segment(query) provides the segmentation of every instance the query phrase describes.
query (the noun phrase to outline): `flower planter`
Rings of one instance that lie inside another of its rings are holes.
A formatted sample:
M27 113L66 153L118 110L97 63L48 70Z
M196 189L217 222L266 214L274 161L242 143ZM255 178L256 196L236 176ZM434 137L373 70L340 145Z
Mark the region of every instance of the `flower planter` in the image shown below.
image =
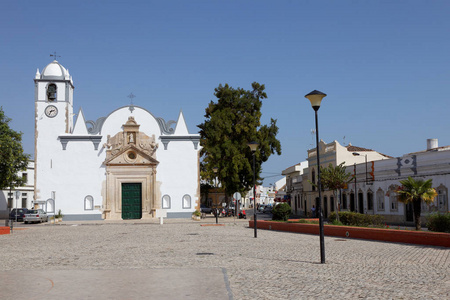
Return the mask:
M5 234L10 234L10 227L8 226L0 226L0 235Z
M342 226L324 225L324 235L329 236L355 238L391 242L396 242L413 244L450 247L450 234L445 233L405 230L398 230L373 228ZM268 221L258 221L257 224L258 229L262 229L312 234L319 234L319 224L291 223ZM249 227L253 228L253 221L249 221Z

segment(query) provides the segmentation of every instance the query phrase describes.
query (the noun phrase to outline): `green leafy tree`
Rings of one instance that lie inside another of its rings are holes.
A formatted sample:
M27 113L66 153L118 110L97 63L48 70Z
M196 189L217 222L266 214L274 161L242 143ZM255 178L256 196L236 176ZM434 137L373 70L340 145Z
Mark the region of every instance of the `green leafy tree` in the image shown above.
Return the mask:
M269 159L271 154L281 154L281 146L276 137L278 130L275 119L271 119L270 125L261 125L260 121L261 115L262 99L267 98L264 85L254 82L250 91L240 88L232 88L227 84L216 87L214 94L217 98L217 102L211 101L205 111L205 121L199 125L201 138L200 142L202 147L201 154L201 177L210 181L217 176L221 186L227 197L236 192L245 192L253 186L253 158L248 143L254 140L260 144L255 154L257 181L261 168L261 164ZM214 175L213 168L218 167L218 173Z
M288 221L289 217L291 213L291 207L286 203L282 203L275 205L275 206L272 211L273 217L272 215L272 220L277 220Z
M25 171L29 160L29 155L23 153L23 150L21 142L22 137L22 133L12 130L9 126L10 119L5 116L2 106L0 109L0 190L8 188L12 188L24 185L22 177L17 174L21 171Z
M426 180L426 181L419 179L413 179L411 176L406 179L400 181L401 186L397 189L398 199L401 202L406 203L404 204L412 203L413 207L413 211L416 230L421 230L421 202L423 201L428 204L432 202L437 195L436 190L432 186L432 179Z
M334 199L338 199L337 194L338 191L346 187L347 184L353 179L351 173L347 173L344 164L346 162L343 162L337 166L333 166L331 163L325 168L321 166L321 183L324 189L327 189L333 191ZM334 201L335 211L338 211L338 201ZM339 214L336 214L338 223L339 221Z

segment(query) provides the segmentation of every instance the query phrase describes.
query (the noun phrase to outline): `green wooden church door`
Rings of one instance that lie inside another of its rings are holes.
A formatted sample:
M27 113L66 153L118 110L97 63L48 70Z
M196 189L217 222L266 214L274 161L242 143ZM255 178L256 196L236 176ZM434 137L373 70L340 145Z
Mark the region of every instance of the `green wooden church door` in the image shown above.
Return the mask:
M141 219L142 215L142 200L141 183L122 183L122 219Z

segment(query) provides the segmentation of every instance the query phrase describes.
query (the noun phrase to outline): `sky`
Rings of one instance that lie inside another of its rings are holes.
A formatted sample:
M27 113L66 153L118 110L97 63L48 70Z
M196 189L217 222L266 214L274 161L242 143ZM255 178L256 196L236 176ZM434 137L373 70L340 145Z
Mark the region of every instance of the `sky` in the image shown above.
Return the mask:
M265 85L268 98L263 100L261 124L269 124L271 118L277 120L282 151L281 156L273 155L263 165L262 177L266 186L280 179L282 170L307 159L307 150L315 147L314 114L309 101L304 96L315 89L327 94L319 111L319 138L328 143L336 140L341 144L368 148L394 157L426 149L426 139L433 138L439 139L439 146L450 145L450 17L450 1L345 1L268 1L262 0L192 1L17 1L3 0L0 5L0 105L11 120L10 127L23 133L24 152L34 155L34 75L53 60L50 54L56 52L60 63L69 70L74 82L74 112L82 107L86 120L94 120L130 103L129 94L135 94L134 104L146 108L155 116L174 121L182 109L190 133L198 133L197 125L204 121L205 109L210 101L216 101L213 89L222 84L249 89L254 81Z

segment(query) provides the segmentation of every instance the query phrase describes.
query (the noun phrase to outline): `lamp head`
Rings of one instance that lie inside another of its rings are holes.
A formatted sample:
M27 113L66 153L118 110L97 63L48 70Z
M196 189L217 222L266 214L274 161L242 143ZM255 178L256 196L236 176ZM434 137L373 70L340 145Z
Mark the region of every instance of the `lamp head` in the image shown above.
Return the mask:
M259 145L257 142L253 141L254 142L249 142L248 145L253 153L256 152L257 149Z
M327 96L326 94L316 90L313 91L306 95L305 96L311 103L312 108L317 111L320 107L322 99Z

